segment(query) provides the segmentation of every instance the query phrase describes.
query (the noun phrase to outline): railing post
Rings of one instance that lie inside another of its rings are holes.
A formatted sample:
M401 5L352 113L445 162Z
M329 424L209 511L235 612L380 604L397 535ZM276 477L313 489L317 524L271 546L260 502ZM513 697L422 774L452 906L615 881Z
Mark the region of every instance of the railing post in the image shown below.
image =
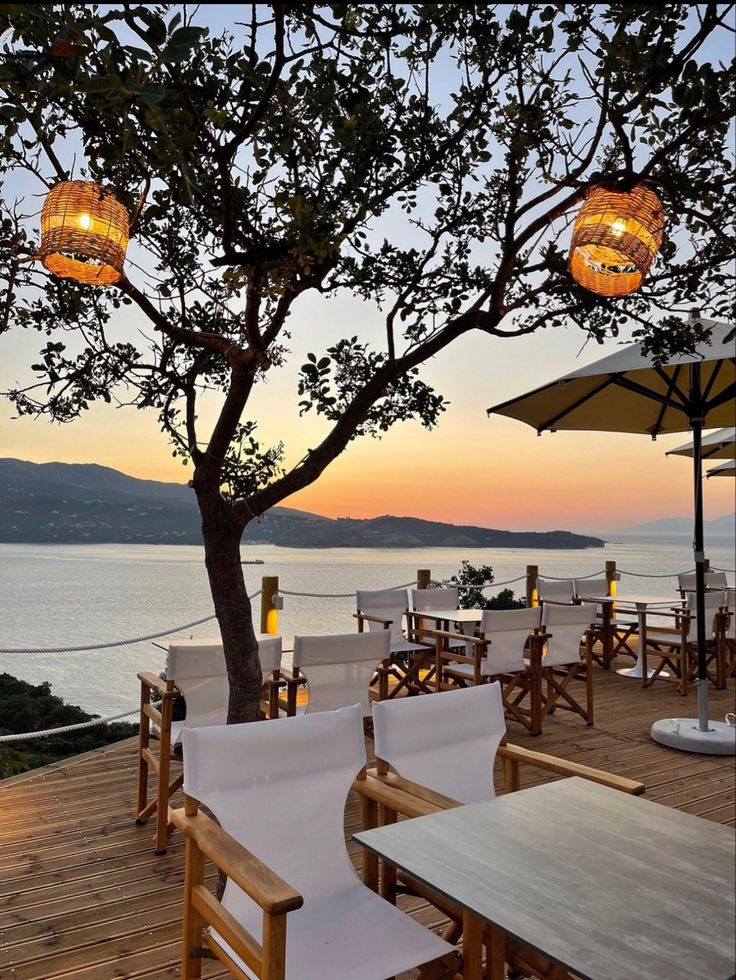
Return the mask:
M263 576L262 582L260 632L278 635L278 610L273 602L273 596L277 594L279 589L279 581L278 576Z
M710 569L710 562L708 558L705 558L703 564L705 573L708 573Z
M617 593L617 581L616 562L611 560L606 561L605 570L605 574L608 585L608 592L610 596L615 596Z
M431 569L417 569L417 589L429 589L431 582Z
M538 575L538 565L526 565L526 606L529 608L537 606L538 602L536 582Z

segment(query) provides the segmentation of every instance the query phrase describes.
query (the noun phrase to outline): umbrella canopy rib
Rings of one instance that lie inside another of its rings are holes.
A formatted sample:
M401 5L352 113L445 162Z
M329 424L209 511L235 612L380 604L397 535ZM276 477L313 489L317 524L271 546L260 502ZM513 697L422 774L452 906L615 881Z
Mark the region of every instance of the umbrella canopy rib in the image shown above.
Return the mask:
M687 403L683 404L668 397L645 386L633 381L625 375L612 376L612 383L652 401L658 402L666 408L670 408L676 411L681 412L687 415L689 407Z
M689 401L687 395L683 393L678 384L679 376L682 370L683 365L679 364L675 366L671 377L665 372L663 368L659 365L655 367L655 372L663 381L667 386L667 396L669 397L674 392L684 405Z
M601 383L564 408L561 412L551 418L538 427L538 432L551 428L558 422L565 417L587 402L613 383L612 378L607 378Z
M703 400L707 403L708 399L723 366L724 361L717 361L715 367L707 384L703 393Z
M671 396L673 390L677 391L681 398L683 397L677 384L682 365L677 365L670 379L661 368L657 369L658 373L668 385L667 392L667 397ZM662 403L651 435L656 436L662 429L664 425L664 417L668 406Z
M711 400L707 404L707 409L711 410L720 406L730 400L733 400L736 396L736 382L730 384Z

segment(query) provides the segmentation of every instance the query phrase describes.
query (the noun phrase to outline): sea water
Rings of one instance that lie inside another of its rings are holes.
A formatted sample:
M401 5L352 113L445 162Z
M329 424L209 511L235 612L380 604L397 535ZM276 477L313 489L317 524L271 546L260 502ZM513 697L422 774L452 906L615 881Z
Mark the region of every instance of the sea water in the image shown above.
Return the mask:
M176 634L174 628L213 613L201 548L185 546L123 545L0 545L0 648L63 647L120 641L166 630L168 636L204 638L218 635L215 621ZM443 580L457 571L464 558L474 565L491 564L499 591L507 580L521 578L508 586L523 597L526 565L537 564L541 576L578 577L603 572L607 560L615 560L623 573L618 592L676 597L676 573L693 568L691 545L687 537L618 535L605 548L581 550L478 549L461 548L411 549L294 549L265 545L244 548L243 558L263 560L263 564L243 567L249 594L258 591L262 576L278 576L282 593L348 594L340 598L285 595L278 626L289 649L295 634L354 632L356 628L354 590L402 586L415 578L417 569L430 568L434 579ZM148 641L101 650L58 653L0 653L0 670L36 684L48 680L54 693L90 712L106 716L135 708L138 698L137 670L162 671L166 654ZM712 566L729 570L729 584L734 584L734 540L720 537L708 542L707 553ZM258 625L259 599L254 609Z

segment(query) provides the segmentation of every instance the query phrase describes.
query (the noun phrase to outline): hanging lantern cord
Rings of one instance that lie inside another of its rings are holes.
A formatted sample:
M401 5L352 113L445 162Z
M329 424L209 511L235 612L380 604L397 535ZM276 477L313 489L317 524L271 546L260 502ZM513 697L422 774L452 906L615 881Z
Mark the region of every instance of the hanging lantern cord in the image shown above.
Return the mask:
M150 189L151 182L150 177L146 176L143 189L135 209L129 228L129 236L132 238L135 232L147 197Z

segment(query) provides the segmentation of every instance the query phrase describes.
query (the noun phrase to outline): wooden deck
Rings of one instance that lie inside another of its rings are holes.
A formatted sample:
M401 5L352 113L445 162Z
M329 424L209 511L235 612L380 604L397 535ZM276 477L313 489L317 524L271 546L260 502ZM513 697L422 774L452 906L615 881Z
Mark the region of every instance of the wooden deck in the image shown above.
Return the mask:
M152 826L138 827L133 821L136 766L135 742L131 740L0 783L0 977L17 980L44 980L61 977L83 980L142 977L161 979L178 976L183 850L181 836L174 835L168 855L156 858L151 847ZM561 713L545 721L545 734L533 739L512 722L509 726L509 740L564 758L571 759L644 781L648 798L724 824L736 824L734 759L681 754L653 744L647 735L653 719L675 715L692 715L697 709L694 695L682 700L667 681L649 690L612 672L596 671L596 725L588 729L580 719ZM711 691L711 715L719 718L734 707L734 684L726 692ZM410 911L429 927L442 926L442 916L428 904L414 900ZM351 793L344 822L347 838L358 826L358 805ZM217 965L206 964L204 977L224 976ZM349 850L357 864L358 848L350 842ZM522 786L541 779L522 776Z

